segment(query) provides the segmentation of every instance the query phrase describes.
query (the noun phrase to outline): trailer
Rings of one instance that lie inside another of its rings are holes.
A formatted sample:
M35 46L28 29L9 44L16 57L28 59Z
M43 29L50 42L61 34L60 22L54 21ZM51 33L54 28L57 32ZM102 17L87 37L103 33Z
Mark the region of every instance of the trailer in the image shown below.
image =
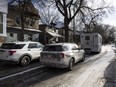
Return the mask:
M102 48L102 36L98 33L83 33L83 35L82 33L80 37L81 43L81 48L85 50L85 52L93 52L100 53Z

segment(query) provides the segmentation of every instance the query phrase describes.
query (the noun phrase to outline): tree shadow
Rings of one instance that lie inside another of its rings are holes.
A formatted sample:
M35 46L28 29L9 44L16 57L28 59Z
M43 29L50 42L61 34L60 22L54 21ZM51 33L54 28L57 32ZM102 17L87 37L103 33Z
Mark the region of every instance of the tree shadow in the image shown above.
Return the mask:
M32 86L33 87L33 85L47 80L59 75L61 75L67 72L67 70L65 69L54 68L46 67L42 67L44 68L37 69L32 71L28 73L25 73L21 75L18 75L14 77L12 77L8 79L1 81L0 82L0 87L28 87Z
M109 65L106 69L104 73L104 78L106 81L103 87L116 87L116 60L115 60L110 63L112 64L109 64Z
M68 73L68 70L67 69L63 69L57 68L46 67L47 69L48 70L44 73L40 75L42 76L37 76L35 77L36 79L28 83L27 83L23 85L31 87L32 86L33 87L33 85L47 80L53 78L57 76L59 76L63 74Z

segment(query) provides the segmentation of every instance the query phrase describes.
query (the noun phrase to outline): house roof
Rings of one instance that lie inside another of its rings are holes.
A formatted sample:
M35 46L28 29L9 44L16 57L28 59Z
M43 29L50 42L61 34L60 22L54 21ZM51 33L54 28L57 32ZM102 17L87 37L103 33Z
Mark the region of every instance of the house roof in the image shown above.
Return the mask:
M54 37L63 37L63 36L55 32L46 30L47 33Z
M36 29L28 28L24 28L24 30L32 31L39 32L43 32L41 31ZM19 27L7 26L8 27L12 28L21 29L21 27Z
M7 0L0 0L0 12L7 13Z
M25 1L18 2L20 1L18 0L19 1L15 0L10 0L9 4L8 2L9 8L9 9L19 12L20 12L20 8L21 10L23 9L24 10L23 14L24 12L24 15L29 16L37 18L36 19L40 17L38 13L38 11L34 6L31 0L26 1L25 4L21 4ZM19 6L23 7L24 6L26 8L21 8Z

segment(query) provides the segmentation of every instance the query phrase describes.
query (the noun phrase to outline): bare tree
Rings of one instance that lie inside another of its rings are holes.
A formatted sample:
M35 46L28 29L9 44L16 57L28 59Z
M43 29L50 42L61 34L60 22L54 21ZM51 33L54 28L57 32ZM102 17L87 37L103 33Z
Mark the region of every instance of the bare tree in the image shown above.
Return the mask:
M33 0L9 0L9 4L8 2L9 7L10 9L10 7L19 14L20 18L21 19L19 19L21 24L20 25L22 30L20 36L18 40L23 41L24 41L24 32L25 34L24 29L24 28L29 27L34 27L34 23L37 22L35 21L39 19L39 16L35 9L33 9L34 7L30 10L30 6L29 8L30 5L33 6L32 1ZM31 20L27 21L26 19L28 18ZM28 27L28 21L29 23L30 24Z
M101 41L105 44L110 42L114 42L114 32L116 32L116 28L114 26L102 24L95 24L94 27L94 32L95 32L99 33L102 37L103 41Z
M102 2L102 4L98 4L95 6L94 0L91 0L91 2L87 0L51 0L54 1L59 12L63 15L64 19L64 23L65 27L64 25L65 31L65 41L68 42L69 36L69 32L68 34L69 29L69 25L71 21L75 18L75 16L80 14L81 15L77 17L85 17L84 19L86 20L88 13L91 15L87 18L90 18L92 14L93 15L95 16L91 18L92 21L94 18L95 17L96 19L96 16L100 16L102 14L106 14L106 10L109 8L105 3L103 0L101 0ZM72 12L72 9L75 8L75 12ZM99 11L100 15L96 15ZM93 21L90 22L90 23L91 24Z
M90 19L85 18L85 16L81 18L83 19L81 20L84 25L85 29L84 27L84 32L93 32L94 31L94 27L93 29L94 25L96 25L97 24L99 16L99 14L97 15L92 15L88 18ZM88 14L88 16L89 16L89 15Z
M51 25L49 24L53 22L54 23L58 22L60 18L57 12L56 14L55 11L57 9L51 9L47 7L48 8L41 9L39 10L40 20L42 24L44 24Z
M28 0L11 0L13 1L9 2L9 7L10 7L12 3L17 2L18 3L17 6L19 7L19 11L21 20L21 24L22 32L21 31L22 34L20 36L20 41L24 41L24 10L26 9L26 5L25 5Z
M83 23L86 28L88 32L90 27L91 28L96 22L97 24L98 18L99 20L102 19L103 16L106 15L110 8L109 9L109 5L106 5L105 1L103 0L99 0L99 1L97 0L35 0L38 1L40 3L42 1L43 5L45 6L50 5L48 6L53 5L54 5L55 2L55 5L58 10L62 15L64 20L65 38L65 42L68 42L69 38L69 25L74 18L77 17L79 17L76 19L80 18L81 20L78 21L83 22ZM73 10L73 9L75 9L74 13Z

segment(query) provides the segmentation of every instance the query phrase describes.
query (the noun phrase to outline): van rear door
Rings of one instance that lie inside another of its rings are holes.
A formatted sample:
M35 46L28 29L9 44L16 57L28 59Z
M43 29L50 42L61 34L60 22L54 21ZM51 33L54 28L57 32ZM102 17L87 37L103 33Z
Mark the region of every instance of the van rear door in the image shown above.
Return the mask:
M84 44L85 46L85 50L90 51L91 49L92 43L92 39L91 35L87 35L89 34L85 35L85 40Z

